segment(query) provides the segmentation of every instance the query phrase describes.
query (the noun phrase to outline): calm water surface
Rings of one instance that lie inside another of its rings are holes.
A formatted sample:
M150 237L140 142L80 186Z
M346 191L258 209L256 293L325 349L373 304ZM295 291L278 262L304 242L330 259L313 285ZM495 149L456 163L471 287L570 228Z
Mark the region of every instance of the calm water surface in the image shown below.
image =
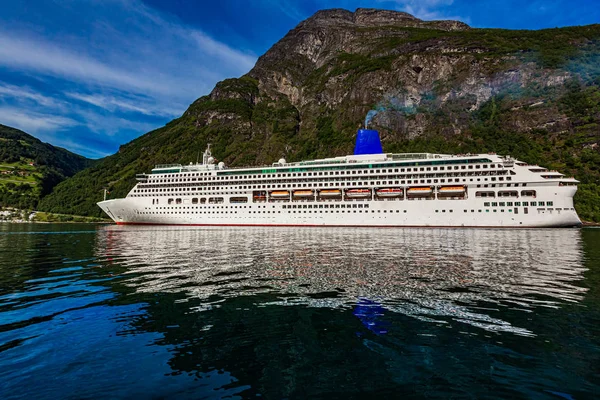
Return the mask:
M566 230L509 230L213 228L139 228L86 225L0 225L0 399L194 398L510 398L575 399L600 398L600 229Z

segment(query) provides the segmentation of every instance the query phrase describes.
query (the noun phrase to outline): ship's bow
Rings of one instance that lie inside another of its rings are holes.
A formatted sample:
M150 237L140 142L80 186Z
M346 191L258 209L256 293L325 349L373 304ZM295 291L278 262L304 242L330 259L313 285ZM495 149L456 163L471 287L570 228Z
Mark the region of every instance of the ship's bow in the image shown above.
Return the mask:
M112 199L99 202L97 204L116 224L129 222L130 218L131 211L131 207L126 203L128 203L126 199Z

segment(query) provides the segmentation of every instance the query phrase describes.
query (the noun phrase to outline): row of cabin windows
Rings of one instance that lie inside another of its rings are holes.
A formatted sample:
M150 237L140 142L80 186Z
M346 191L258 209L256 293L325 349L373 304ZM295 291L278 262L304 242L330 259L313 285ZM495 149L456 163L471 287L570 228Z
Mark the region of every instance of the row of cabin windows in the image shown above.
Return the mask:
M523 202L484 202L484 207L504 207L506 206L511 207L516 206L514 207L525 206L553 206L553 201L548 201L546 202L542 201L534 202L536 201L530 202L525 202L527 201Z
M283 205L282 208L285 209L311 209L316 208L314 209L343 208L369 208L369 204L345 204L305 204Z
M156 188L152 186L144 185L139 185L132 192L137 193L178 192L185 191L218 190L220 189L216 187L208 187L204 188L195 186L183 186L171 185L174 187L160 188ZM304 184L294 183L290 185L262 185L230 186L222 189L229 189L238 190L262 188L279 188L291 186L303 187L324 186L322 187L341 186L345 186L344 182L335 182L329 183L325 182L320 184L312 183ZM360 181L352 182L352 185L404 185L406 184L435 183L447 183L443 178L440 182L436 179L423 179L419 181L417 180L401 181L382 181L368 182ZM506 187L519 187L520 184L523 187L527 186L527 183L506 183ZM461 179L448 179L448 183L461 183ZM496 183L491 184L483 184L484 188L489 187L496 187ZM462 183L466 183L466 179L462 179ZM483 186L479 183L477 189ZM507 180L511 180L511 177L507 177ZM473 182L473 179L468 180Z
M339 203L337 204L298 204L282 205L283 209L308 209L349 208L368 208L371 206L367 203ZM484 207L524 207L533 206L531 207L542 206L553 207L553 201L538 201L530 202L524 201L526 202L484 202ZM189 205L188 207L159 207L156 209L190 209ZM181 199L176 199L175 203L169 203L169 205L174 204L179 205L182 203L176 201ZM254 207L259 209L261 208L266 208L268 207L259 205ZM239 206L239 208L253 208L253 206ZM223 204L218 202L214 201L207 204ZM219 208L230 208L229 206L216 207ZM199 203L205 205L206 201ZM230 206L233 208L238 208L238 206ZM270 208L276 208L273 204ZM196 207L191 207L191 209L198 208Z
M505 179L500 175L506 175L510 172L508 170L485 173L462 172L450 173L424 173L408 175L375 175L359 174L355 177L315 177L302 179L305 181L311 181L319 182L330 181L366 179L370 180L385 179L406 179L429 178L439 178L473 176L492 176L490 180L496 180L496 174L499 181ZM213 178L206 180L193 183L187 183L187 185L225 185L255 183L285 183L293 183L298 182L298 178L292 179L289 177L282 177L288 179L277 179L271 178L266 182L254 176L249 176L242 180L228 180L228 182L213 182L221 179ZM183 183L190 180L182 180L171 180L159 181L147 183L140 183L139 186L152 187L169 186L168 183ZM182 186L180 185L171 185L174 186ZM511 170L510 173L514 175Z
M237 214L238 210L224 211L212 211L149 211L139 212L139 214L150 215L160 214L158 215L189 214ZM288 209L286 213L340 213L351 212L356 213L369 212L369 210L344 210L327 210L292 210ZM407 210L371 210L371 213L391 213L407 213ZM259 211L248 211L252 214L279 214L282 212L278 210L272 210ZM514 214L519 214L519 208L515 208L513 209L508 209L507 212L514 212ZM550 213L554 210L558 212L562 211L562 208L551 209L547 209ZM523 214L528 214L528 209L526 206L523 210ZM447 210L435 210L436 214L440 212L445 213ZM471 208L470 212L474 214L476 210L472 209ZM482 213L483 209L478 209L477 212ZM538 212L543 212L545 209L538 209ZM468 213L469 211L465 209L463 213ZM454 210L448 210L449 213L453 213ZM569 208L564 208L565 212L569 210ZM485 212L490 212L490 210L486 208ZM500 212L505 212L505 210L501 208ZM499 210L493 209L493 213ZM572 207L571 210L575 210Z
M238 210L224 211L216 211L147 211L137 212L140 214L149 215L164 214L168 215L179 214L230 214L228 213L237 214ZM370 210L357 209L349 209L333 210L329 209L321 210L315 210L311 209L305 210L295 210L287 209L286 213L329 213L343 213L347 212L360 213L368 213ZM247 213L254 214L279 214L283 211L277 210L262 210L252 211L252 210ZM371 213L400 213L401 210L371 210ZM407 210L402 210L402 212L407 214Z
M497 197L519 197L519 192L517 191L497 191ZM476 191L475 196L478 197L496 197L496 191ZM537 193L535 190L522 190L520 193L520 197L536 197Z
M287 210L287 213L324 213L322 212L341 213L349 212L358 213L367 213L370 211L361 209L357 210L348 210L342 209L340 210L303 210ZM401 210L371 210L370 213L400 213ZM407 214L407 210L402 210L402 212Z
M431 184L440 183L461 183L461 179L457 178L453 179L452 178L447 180L441 179L438 183L438 179L429 179L401 181L383 181L369 182L359 181L348 184L355 186L374 184L379 185ZM154 193L175 192L190 191L195 192L205 190L223 190L223 188L209 187L203 189L199 187L172 187L174 188L133 189L134 197L138 197L149 196L147 195L139 195L142 193ZM248 185L244 186L232 186L227 189L234 190L265 189L285 188L289 187L286 185ZM309 187L320 186L324 187L337 186L346 186L345 182L336 182L334 183L323 183L319 184L315 183L301 184L296 184L295 187ZM462 183L466 183L466 179L462 179ZM509 181L512 177L506 177ZM487 181L487 177L483 180Z
M496 168L496 164L478 164L472 165L464 165L458 166L458 165L443 167L445 166L435 167L394 168L384 169L371 169L344 171L336 171L292 173L257 174L255 177L263 178L293 176L311 176L338 175L364 173L393 173L404 172L433 171L454 170L491 169ZM183 173L162 175L161 178L198 177L202 176L215 177L212 173L206 172L208 173ZM230 179L238 179L244 175L218 176L217 174L217 178ZM502 168L501 164L498 164L497 168ZM151 177L150 180L160 180Z
M349 171L346 173L342 171L318 173L303 173L281 174L272 174L231 176L227 177L218 176L208 177L202 180L202 182L213 181L249 180L282 178L287 179L291 178L310 177L313 179L325 179L321 176L335 176L335 178L340 178L339 175L357 175L364 176L371 179L381 178L368 173L398 173L397 168L395 171L389 170L377 171ZM439 177L450 176L477 176L499 174L497 175L508 174L509 170L499 170L482 173L468 172L463 172L436 174L425 174L421 173L417 175L435 175ZM181 178L179 179L150 179L148 183L175 183L192 182L201 181L194 178ZM414 171L401 169L400 173L411 172L434 172L432 171L417 171L415 167ZM396 176L396 178L405 178L405 176Z
M167 195L167 193L161 193L163 189L135 189L134 193L141 192L149 194L137 195L133 195L134 197L153 196L160 195L158 196ZM497 197L519 197L519 191L497 191ZM492 191L476 191L476 197L496 197L496 192ZM536 197L536 190L522 190L520 194L523 197ZM258 185L249 187L244 186L243 189L272 189L271 185ZM388 181L378 182L376 183L386 185L399 184L403 184L403 183ZM181 190L184 191L193 191L191 192L201 191L200 188L187 188L187 190ZM369 184L366 182L357 182L355 186L365 185ZM166 191L173 191L177 192L177 190L171 189L164 189ZM428 180L427 182L423 181L420 182L422 183L433 183ZM297 185L297 187L308 187L305 185ZM495 183L490 186L495 188ZM216 190L216 188L210 188L208 189ZM277 188L281 188L279 184Z

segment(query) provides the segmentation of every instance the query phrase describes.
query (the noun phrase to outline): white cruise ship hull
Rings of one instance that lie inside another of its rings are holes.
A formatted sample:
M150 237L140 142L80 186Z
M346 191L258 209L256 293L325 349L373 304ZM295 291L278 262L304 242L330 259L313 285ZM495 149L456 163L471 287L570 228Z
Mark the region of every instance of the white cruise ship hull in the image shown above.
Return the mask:
M524 213L526 207L484 207L482 199L451 200L423 199L408 200L332 201L293 202L294 206L303 208L290 208L292 203L262 203L239 205L228 204L212 205L202 205L182 204L165 208L154 205L142 198L127 198L103 201L98 204L117 224L215 226L328 226L351 227L496 227L519 228L544 227L572 227L581 225L581 221L571 204L561 204L560 208L555 201L553 207L528 207L527 214Z

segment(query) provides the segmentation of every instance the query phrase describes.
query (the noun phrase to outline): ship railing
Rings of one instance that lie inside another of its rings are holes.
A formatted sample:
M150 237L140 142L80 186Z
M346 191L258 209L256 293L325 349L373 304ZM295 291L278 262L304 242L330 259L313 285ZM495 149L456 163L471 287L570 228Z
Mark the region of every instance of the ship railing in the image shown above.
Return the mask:
M176 167L180 168L183 166L180 164L156 164L154 168L157 169L169 168L173 168Z

